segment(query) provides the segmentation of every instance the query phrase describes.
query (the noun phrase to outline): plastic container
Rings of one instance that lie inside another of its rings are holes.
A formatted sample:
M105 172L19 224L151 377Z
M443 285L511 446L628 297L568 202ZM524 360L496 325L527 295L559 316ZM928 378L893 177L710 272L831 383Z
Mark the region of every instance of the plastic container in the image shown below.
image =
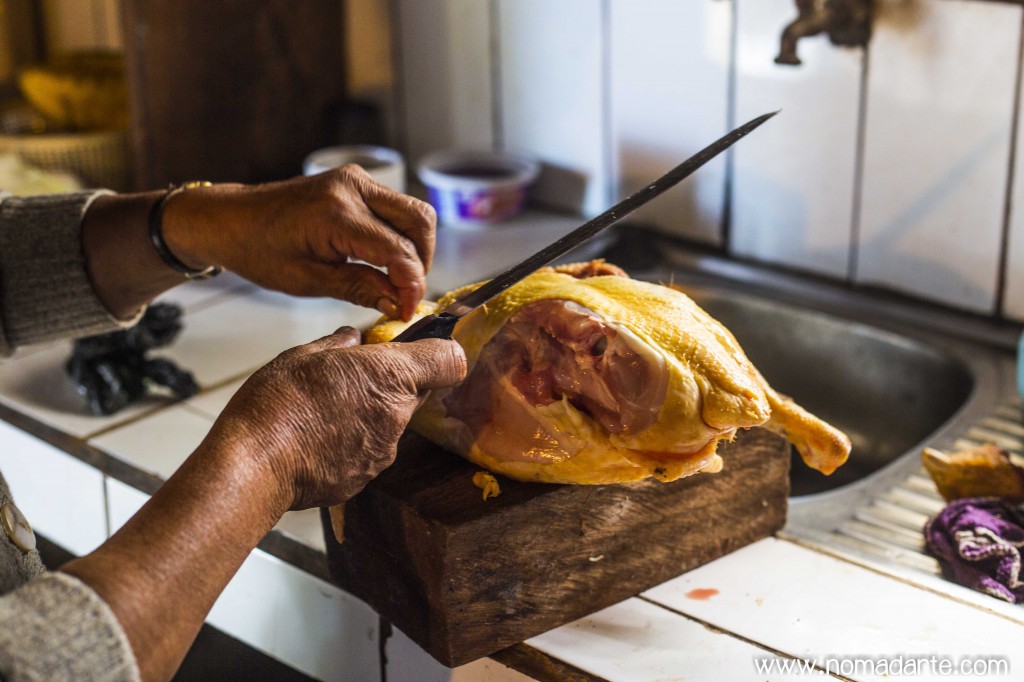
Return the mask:
M536 161L520 156L493 152L473 151L443 151L429 154L418 165L418 176L427 187L430 201L437 212L441 224L477 224L497 222L514 216L522 210L529 185L535 180L539 172L539 165Z
M369 145L340 145L317 150L309 154L304 160L303 171L305 175L315 175L351 163L362 166L376 181L399 192L405 192L405 166L403 156L396 150L384 147Z

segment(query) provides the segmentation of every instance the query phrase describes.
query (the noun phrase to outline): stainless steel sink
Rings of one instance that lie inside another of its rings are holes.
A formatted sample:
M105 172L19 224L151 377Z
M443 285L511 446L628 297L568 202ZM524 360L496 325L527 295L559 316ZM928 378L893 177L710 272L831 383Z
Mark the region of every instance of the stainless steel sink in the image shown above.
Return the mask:
M731 330L757 368L777 391L790 396L813 413L845 432L853 442L853 453L847 464L828 477L806 467L795 453L791 473L791 495L801 496L838 488L860 479L886 466L933 434L966 403L976 383L968 366L955 357L916 340L836 316L750 296L707 289L692 289L689 294L707 311Z

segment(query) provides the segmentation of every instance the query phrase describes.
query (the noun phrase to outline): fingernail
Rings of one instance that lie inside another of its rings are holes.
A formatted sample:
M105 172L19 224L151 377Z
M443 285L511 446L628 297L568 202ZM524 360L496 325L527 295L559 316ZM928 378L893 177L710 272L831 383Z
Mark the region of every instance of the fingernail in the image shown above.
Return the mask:
M399 308L395 302L385 297L381 297L377 303L377 309L387 316L393 318L397 318L399 315Z

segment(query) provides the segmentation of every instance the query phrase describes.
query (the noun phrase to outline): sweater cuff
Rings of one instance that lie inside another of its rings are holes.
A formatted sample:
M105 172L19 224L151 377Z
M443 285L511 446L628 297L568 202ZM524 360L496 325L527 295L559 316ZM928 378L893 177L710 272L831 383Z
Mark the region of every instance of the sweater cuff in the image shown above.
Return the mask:
M7 198L0 202L0 308L6 345L13 347L68 336L84 336L129 326L138 320L119 320L112 316L96 295L88 275L81 237L81 224L86 211L95 197L111 193L104 189L60 195Z
M105 602L85 584L68 574L55 572L43 575L0 599L0 675L7 682L73 680L138 681L140 677L134 656L127 638L115 616Z

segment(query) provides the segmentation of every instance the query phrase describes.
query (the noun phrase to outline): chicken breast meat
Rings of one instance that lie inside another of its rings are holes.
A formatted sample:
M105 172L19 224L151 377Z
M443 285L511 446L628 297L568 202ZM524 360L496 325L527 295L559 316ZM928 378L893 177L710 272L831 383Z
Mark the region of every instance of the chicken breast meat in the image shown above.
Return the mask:
M848 437L771 389L728 330L676 288L631 279L619 268L599 261L539 270L460 321L452 336L464 347L470 367L467 378L455 388L433 392L414 416L411 427L426 438L492 471L518 480L596 485L652 478L669 481L700 472L715 472L724 465L716 452L719 441L732 439L738 429L763 426L788 437L808 465L828 475L845 462L851 449ZM409 323L384 321L367 332L366 342L387 342ZM480 284L473 284L451 292L435 303L422 302L416 316L440 310Z

